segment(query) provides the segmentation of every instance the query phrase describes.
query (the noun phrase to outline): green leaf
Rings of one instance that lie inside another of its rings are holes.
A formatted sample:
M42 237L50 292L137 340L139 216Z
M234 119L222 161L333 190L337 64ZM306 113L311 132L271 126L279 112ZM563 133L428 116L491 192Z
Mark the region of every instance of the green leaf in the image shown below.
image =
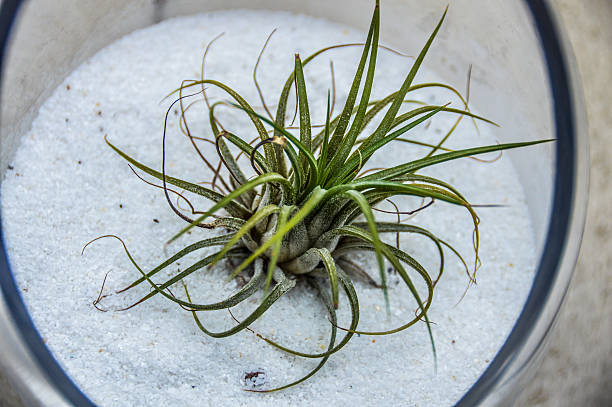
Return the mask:
M252 114L253 110L252 108L241 95L225 84L216 80L208 79L204 79L200 80L194 81L177 89L170 94L172 94L181 90L194 86L209 84L221 89L231 96L236 102L240 106L247 112L259 135L261 140L269 139L269 136L265 128L257 116ZM273 171L277 170L278 165L275 158L274 152L270 146L265 146L264 148L266 160L270 165Z
M251 112L265 122L272 126L297 147L301 154L305 156L309 164L310 171L311 171L308 184L305 190L302 191L299 198L303 197L312 191L319 177L319 171L317 161L309 149L305 146L289 132L283 128L281 128L275 123L266 118L266 117L255 112ZM231 104L238 108L243 109L239 105ZM294 165L294 171L297 169ZM284 146L287 148L290 146Z
M443 273L445 261L444 260L444 254L442 245L449 247L456 253L452 247L439 239L432 233L428 230L417 226L398 223L382 222L377 222L376 224L379 233L395 233L393 232L420 234L431 240L438 250L440 261L438 276L434 279L433 284L435 285ZM359 227L365 230L368 226L367 223L361 223L357 222L350 225Z
M307 358L322 358L327 357L340 350L347 344L354 334L352 331L357 328L359 320L359 304L357 295L353 285L350 279L340 267L336 268L339 281L342 285L348 300L351 311L351 323L346 335L334 348L321 353L306 353L294 350L279 344L261 335L257 336L272 346L278 349L296 356ZM320 287L319 292L322 296L326 294L326 290ZM334 323L331 328L335 327ZM334 309L332 305L330 309Z
M306 178L302 164L300 162L299 157L291 145L287 143L285 138L285 143L283 143L283 149L287 155L291 164L293 171L292 175L293 179L294 190L299 191L303 190L304 183Z
M379 14L379 8L377 7L374 12L372 23L373 27L372 44L370 52L368 68L359 106L347 135L343 138L337 151L329 150L332 155L328 173L333 174L341 168L354 145L359 133L361 132L362 126L368 105L375 73L378 46L379 28L380 21ZM334 135L337 134L338 126Z
M396 94L395 98L386 114L377 128L369 139L370 141L363 144L364 148L368 147L370 143L374 143L386 135L392 125L412 82L418 71L424 59L426 54L439 30L444 20L448 10L448 7L443 14L436 27L428 39L415 61L411 69L399 90Z
M321 296L322 300L328 311L329 317L332 324L330 339L328 347L328 353L333 347L335 342L337 331L336 325L337 323L337 318L334 307L332 305L329 297L322 288L317 285L317 288ZM263 390L247 390L247 391L267 393L278 391L292 387L301 383L311 377L323 367L329 358L330 355L326 355L313 370L299 379L288 384L273 389ZM294 353L289 351L288 351L290 353Z
M331 181L333 184L337 180L342 180L342 183L348 182L356 177L359 171L376 151L406 132L427 120L445 108L442 106L437 106L433 111L409 123L398 130L387 135L375 143L371 144L367 147L365 147L366 143L362 144L353 155L337 173L337 174Z
M308 215L323 199L326 195L327 191L317 186L313 191L310 197L294 215L289 220L283 227L279 227L274 235L269 240L264 243L236 268L232 275L234 277L247 267L251 262L263 254L272 244L281 239L288 232Z
M299 55L295 53L295 68L296 76L295 74L298 100L300 123L300 141L305 148L312 153L311 126L307 95L304 74L302 68L302 64ZM305 159L300 151L300 159L303 163L305 173L307 170Z
M129 260L132 264L143 277L119 292L123 292L139 284L139 281L147 281L154 290L133 304L124 309L129 309L149 299L155 295L160 294L174 302L184 306L193 307L211 307L211 305L197 305L185 302L177 299L172 295L165 292L164 290L177 282L182 280L194 272L210 264L216 253L198 261L183 271L179 273L162 284L158 285L151 280L151 276L163 269L173 262L183 257L187 254L200 248L213 246L222 242L225 236L218 237L195 243L189 246L176 254L149 273L145 273L132 256L123 240L114 235L104 235L88 243L88 245L94 241L104 238L111 237L117 239L122 245L125 253ZM231 302L241 298L245 298L246 292L241 291L227 300L229 304L237 304ZM236 254L243 255L242 249L233 249L225 255L233 258Z
M196 184L190 183L186 181L166 175L166 182L188 191L199 195L218 203L224 199L224 195L218 193L214 191ZM135 160L115 146L105 138L106 143L118 154L132 165L146 173L160 180L164 180L161 173ZM230 199L224 206L227 211L233 216L236 216L242 218L246 218L250 215L250 211L242 205Z
M434 189L426 185L417 185L413 184L405 185L397 182L389 181L363 181L359 179L348 184L339 185L330 189L328 195L329 197L351 190L362 191L368 189L373 189L379 192L388 192L392 195L409 195L423 197L429 197L440 200L459 205L464 205L464 201L447 193L446 191Z
M241 322L232 328L224 331L217 332L211 331L205 328L197 315L196 311L191 311L196 324L201 331L210 336L216 338L227 337L237 333L245 329L256 320L264 313L284 294L295 286L295 281L282 276L284 277L278 282L270 293L266 295L259 306L246 318ZM192 302L186 287L185 285L185 290L189 301Z
M325 168L327 164L327 159L328 147L330 132L330 93L328 89L327 101L326 120L325 126L323 132L323 140L320 155L318 160L319 168ZM317 184L321 184L322 180L323 179L319 179Z
M373 241L373 244L376 249L375 251L380 273L382 289L384 295L387 314L390 315L390 310L388 294L386 283L386 277L384 263L382 255L382 243L379 238L375 219L371 209L366 199L360 192L354 190L350 190L344 193L357 203L361 210L368 224Z
M243 140L237 136L229 132L225 132L224 137L233 144L246 154L247 156L251 156L253 153L253 147ZM267 162L263 156L260 153L256 152L254 154L254 159L264 172L272 172Z
M146 273L146 277L139 278L131 284L118 292L123 292L138 285L147 279L145 278L150 278L173 263L190 253L196 250L204 248L222 245L226 245L231 239L232 235L223 235L207 239L202 240L187 246L154 268L150 272ZM133 260L130 254L129 258L132 264L137 268L139 268Z
M225 256L225 255L235 244L239 242L242 237L249 232L255 227L257 223L266 218L272 214L276 213L280 210L278 206L274 205L266 205L255 212L231 238L225 245L212 262L211 266L215 264Z
M272 250L268 264L268 271L264 288L264 292L268 292L267 291L272 279L274 271L276 268L279 255L281 250L282 244L282 239L278 239L272 246ZM279 215L277 226L277 230L284 227L291 212L294 207L290 206L283 206Z
M227 298L217 302L206 304L197 304L192 302L190 297L188 302L177 298L163 291L163 289L171 285L167 282L159 286L152 284L153 291L136 303L142 302L156 294L161 294L173 302L183 307L193 311L209 311L225 309L232 307L249 298L257 291L263 278L263 273L255 266L255 271L249 282L234 294ZM171 284L181 281L185 287L184 279L188 275L182 275ZM208 256L209 259L214 256ZM196 271L191 269L191 272Z
M379 171L364 177L359 178L359 181L384 180L395 178L421 169L430 166L460 158L467 157L497 151L523 147L529 146L552 141L554 140L536 140L536 141L513 143L499 144L481 147L470 148L436 155L396 166L388 169Z
M411 292L421 310L416 317L412 319L407 323L395 329L384 331L352 331L355 333L367 335L386 335L399 332L413 325L422 318L425 318L434 356L434 363L437 359L435 345L427 312L431 304L433 296L433 284L427 272L419 263L406 253L391 246L384 244L382 248L382 252L396 270ZM405 262L415 269L424 279L428 287L428 298L424 303L410 278L403 267L398 258ZM369 234L361 229L350 226L346 226L335 230L339 233L359 238L373 245L373 237ZM379 251L374 246L370 250Z
M313 248L319 255L328 274L332 297L334 310L338 308L339 301L338 280L337 271L335 262L330 253L326 248Z
M342 112L339 119L333 135L329 143L328 150L329 157L327 157L327 161L336 154L337 149L339 148L344 137L344 133L347 128L356 100L369 51L372 46L373 38L378 27L377 22L379 15L379 7L377 3L371 22L365 45L362 53L361 58Z
M224 207L235 198L239 196L243 193L260 185L274 182L281 184L284 188L287 196L287 201L292 202L294 198L294 192L289 182L282 175L274 173L266 173L255 178L242 185L236 189L219 201L203 214L199 217L191 224L183 229L172 237L168 242L169 243L181 236L197 224L201 222L213 214L220 209Z
M474 118L489 124L499 127L498 124L484 117L474 114L467 110L458 109L444 106L427 105L410 111L397 116L391 127L391 129L408 120L416 116L442 107L440 110L451 113L454 113Z
M247 178L240 167L237 163L223 139L226 136L227 132L221 132L215 136L215 145L219 156L227 169L238 185L246 184ZM249 207L255 197L256 193L253 189L246 192L246 196L242 196L239 198L245 198L244 200L248 207Z

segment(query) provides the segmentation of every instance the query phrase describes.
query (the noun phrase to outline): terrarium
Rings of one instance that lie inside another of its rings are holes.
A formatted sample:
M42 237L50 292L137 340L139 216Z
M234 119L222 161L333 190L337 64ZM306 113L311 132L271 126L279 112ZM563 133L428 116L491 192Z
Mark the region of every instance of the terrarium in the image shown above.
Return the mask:
M41 4L3 2L6 35L2 103L2 191L4 348L14 350L2 357L4 371L25 404L143 405L174 401L196 406L203 399L227 403L360 402L407 401L421 405L497 405L512 399L533 372L569 282L580 239L586 198L587 162L579 89L573 79L571 60L549 5L535 2L474 5L468 2L416 4L408 1L341 3L142 2Z

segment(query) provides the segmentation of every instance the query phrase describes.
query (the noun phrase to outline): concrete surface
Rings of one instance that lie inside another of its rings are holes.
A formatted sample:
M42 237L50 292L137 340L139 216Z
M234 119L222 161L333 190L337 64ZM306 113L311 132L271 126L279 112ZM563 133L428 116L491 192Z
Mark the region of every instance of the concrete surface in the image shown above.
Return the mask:
M0 407L16 407L21 406L21 404L18 397L12 389L9 382L7 380L0 371Z
M515 407L529 406L548 407L583 406L612 406L612 299L612 252L607 245L612 235L612 189L607 182L612 176L612 161L607 158L612 149L612 114L610 85L612 81L612 0L556 0L575 52L583 83L589 124L591 159L591 187L586 229L576 272L548 352L533 381L517 399ZM5 381L0 376L0 407L11 407L19 405Z

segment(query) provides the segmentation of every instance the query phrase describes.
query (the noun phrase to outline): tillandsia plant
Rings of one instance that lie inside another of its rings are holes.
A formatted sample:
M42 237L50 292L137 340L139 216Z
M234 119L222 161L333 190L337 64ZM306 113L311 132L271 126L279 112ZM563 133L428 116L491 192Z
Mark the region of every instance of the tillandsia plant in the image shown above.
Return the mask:
M266 112L259 113L234 90L222 82L204 78L204 66L199 80L184 81L172 94L179 96L168 110L180 105L180 126L213 174L210 188L167 175L165 165L165 125L162 169L157 171L133 158L107 140L108 145L132 166L162 181L164 193L172 210L188 223L170 242L194 228L221 229L226 233L190 244L151 270L146 271L138 265L124 245L128 257L141 276L122 291L147 283L153 289L134 306L160 294L190 312L201 332L216 338L229 336L246 329L301 279L313 282L327 310L332 329L327 350L317 353L306 353L294 350L261 336L270 345L296 356L321 360L305 377L277 388L257 391L274 391L290 387L304 381L320 370L331 356L342 349L354 335L385 335L400 332L420 321L426 323L435 360L435 349L428 313L434 297L434 289L443 272L445 249L458 255L473 281L478 265L479 219L473 206L456 188L442 180L416 173L421 169L451 160L535 144L542 141L491 145L460 150L443 148L446 137L436 145L424 145L431 149L424 157L389 168L363 172L364 167L375 153L387 144L400 141L405 133L443 111L494 124L487 119L471 113L465 98L450 85L439 83L412 83L446 15L445 11L398 90L379 100L370 100L379 46L380 8L377 0L367 36L343 110L338 116L332 118L330 96L328 92L326 119L321 131L314 135L303 67L323 52L338 46L321 49L303 60L296 54L294 67L281 92L274 119L264 103ZM423 209L435 200L464 207L473 221L474 267L468 267L459 253L448 243L424 228L399 222L378 221L374 213L378 204L397 196L412 196L423 198ZM354 283L355 278L366 279L380 287L386 306L389 311L385 260L391 265L414 298L417 310L403 325L385 331L363 331L358 328L360 308ZM220 302L204 304L194 302L183 279L224 259L231 259L235 264L229 278L242 278L243 284L235 294ZM215 165L201 153L189 128L184 101L198 94L203 95L209 107L209 119L212 137L207 140L215 145L220 165ZM399 247L384 243L379 236L384 233L424 235L438 250L441 266L432 273ZM209 330L200 319L203 311L228 309L262 291L262 300L252 313L222 333ZM427 87L442 87L457 95L464 105L460 109L442 105L425 104L400 114L408 93ZM221 106L235 109L248 117L258 133L258 139L251 143L224 128L214 110ZM171 198L168 183L215 202L211 207L192 218L174 205ZM154 276L189 254L209 247L221 247L214 253L202 258L160 283L152 281ZM373 251L378 267L378 282L347 257L356 251ZM338 327L336 312L342 290L346 296L351 312L350 327ZM299 136L286 123L289 97L294 86L296 91L296 108L299 118ZM231 151L228 143L249 158L255 175L249 178ZM221 88L231 100L208 104L205 87ZM406 268L414 270L427 288L426 295L420 295ZM387 109L373 133L364 134L366 126ZM182 299L169 289L182 281L185 294ZM337 340L338 328L345 333Z

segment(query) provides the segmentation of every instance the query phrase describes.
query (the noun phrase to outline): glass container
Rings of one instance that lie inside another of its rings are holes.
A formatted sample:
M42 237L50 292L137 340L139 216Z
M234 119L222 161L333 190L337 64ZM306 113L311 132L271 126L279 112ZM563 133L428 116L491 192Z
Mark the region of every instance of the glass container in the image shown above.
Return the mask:
M497 133L500 142L555 138L556 142L508 152L524 189L535 234L538 265L532 288L522 311L508 338L486 370L459 402L459 406L510 404L534 373L548 342L574 269L583 230L588 189L588 142L582 96L572 52L551 2L543 0L494 0L483 2L457 0L452 2L445 25L428 57L431 63L451 61L458 66L475 66L470 102L475 106L486 106L488 115L505 124ZM29 128L41 104L72 70L103 47L126 34L170 17L230 8L276 9L302 13L325 18L366 31L373 0L304 1L292 0L79 0L3 0L0 12L1 81L0 181L22 137ZM93 405L58 364L45 346L23 303L3 247L0 254L0 369L25 405ZM411 35L415 30L428 33L447 1L383 0L381 36L387 44L401 51L420 49L420 37ZM438 73L448 83L463 83L465 71L451 67Z

